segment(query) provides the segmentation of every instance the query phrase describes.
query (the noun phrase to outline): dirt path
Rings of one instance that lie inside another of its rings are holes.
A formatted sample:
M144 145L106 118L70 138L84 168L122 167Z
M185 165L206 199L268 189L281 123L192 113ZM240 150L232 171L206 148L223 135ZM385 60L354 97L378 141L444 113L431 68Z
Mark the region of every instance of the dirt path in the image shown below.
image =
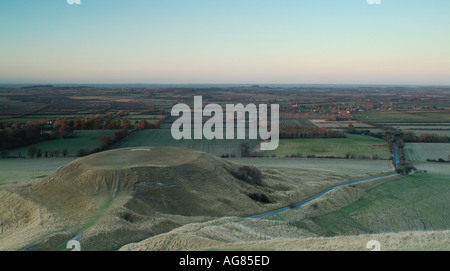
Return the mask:
M298 203L293 206L289 206L275 210L247 217L245 218L260 218L274 215L290 209L294 209L299 207L313 200L318 198L324 194L334 189L339 187L363 182L370 181L378 179L392 177L398 175L395 173L385 175L372 177L358 180L354 181L348 182L331 187L309 198Z
M85 224L80 228L76 231L79 232L72 238L63 244L60 245L57 250L66 250L66 246L67 242L74 240L77 241L83 234L86 231L93 227L101 220L111 207L114 201L118 188L118 175L116 170L114 173L114 179L115 179L112 184L111 191L111 195L107 195L104 203L95 213L89 221L89 222Z

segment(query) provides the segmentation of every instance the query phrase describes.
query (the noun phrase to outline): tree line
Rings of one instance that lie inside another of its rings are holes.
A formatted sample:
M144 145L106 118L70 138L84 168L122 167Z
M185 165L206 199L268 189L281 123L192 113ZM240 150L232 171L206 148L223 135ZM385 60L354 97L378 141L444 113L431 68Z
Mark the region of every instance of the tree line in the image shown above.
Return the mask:
M65 138L76 137L75 130L121 130L115 134L114 140L123 138L125 133L122 131L145 129L160 129L160 123L168 117L160 118L155 124L145 120L137 121L133 123L128 119L114 119L123 115L114 115L108 114L102 115L98 114L87 118L77 118L72 120L57 118L53 121L34 121L21 124L13 124L7 125L0 123L0 151L3 153L13 149L35 144L48 140ZM33 156L38 156L37 149Z
M414 142L431 143L429 142L436 143L444 143L449 142L449 137L447 136L440 136L436 134L429 133L425 133L421 134L418 136L413 132L415 131L407 131L403 133L402 138L404 142Z

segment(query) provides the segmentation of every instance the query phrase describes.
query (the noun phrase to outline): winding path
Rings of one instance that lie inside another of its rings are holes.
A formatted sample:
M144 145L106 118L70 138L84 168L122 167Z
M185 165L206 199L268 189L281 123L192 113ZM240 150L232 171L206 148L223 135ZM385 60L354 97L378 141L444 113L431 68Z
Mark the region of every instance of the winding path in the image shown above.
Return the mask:
M372 177L348 182L331 187L309 198L298 203L293 206L289 206L275 210L255 215L247 217L245 218L260 218L274 215L290 209L294 209L299 207L313 200L334 189L339 187L358 183L375 180L376 179L391 177L397 175L396 173L390 173L392 174L387 174L385 175Z
M313 200L334 189L339 187L358 183L375 180L376 179L391 177L399 174L395 173L392 173L390 174L389 174L362 179L349 182L337 185L329 188L309 198L298 203L293 206L289 206L285 207L275 210L255 215L247 217L245 218L260 218L274 215L290 209L294 209L299 207ZM394 155L393 160L395 168L400 168L398 152L398 148L396 142L394 142L394 146L393 155Z

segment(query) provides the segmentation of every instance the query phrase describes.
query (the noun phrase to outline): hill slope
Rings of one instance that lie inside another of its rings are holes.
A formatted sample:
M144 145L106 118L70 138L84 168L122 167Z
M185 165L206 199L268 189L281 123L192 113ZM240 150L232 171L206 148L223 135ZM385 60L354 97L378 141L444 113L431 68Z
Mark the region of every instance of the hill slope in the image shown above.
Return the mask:
M322 237L284 222L267 220L247 219L232 217L228 217L203 223L195 223L187 225L137 243L133 243L122 247L120 251L151 251L156 250L160 251L237 250L262 251L266 250L297 251L371 251L373 247L367 248L368 241L375 240L380 243L380 250L392 251L423 250L449 250L450 248L447 241L450 231L427 231L369 234L328 237Z
M331 173L297 169L293 171L268 169L259 170L251 166L244 166L204 153L185 149L166 147L145 147L120 149L102 152L78 159L59 169L42 180L5 185L0 188L0 221L4 221L7 225L0 237L0 249L14 250L18 249L43 250L64 249L68 240L75 238L81 242L83 250L111 250L119 248L128 243L135 242L160 234L189 223L206 221L225 216L247 216L286 206L291 201L300 201L326 188L349 180Z

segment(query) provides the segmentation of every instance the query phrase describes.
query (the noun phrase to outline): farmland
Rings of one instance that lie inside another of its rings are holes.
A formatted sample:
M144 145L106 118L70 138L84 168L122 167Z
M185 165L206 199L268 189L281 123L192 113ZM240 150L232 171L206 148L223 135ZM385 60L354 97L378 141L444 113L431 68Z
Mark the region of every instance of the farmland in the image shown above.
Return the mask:
M355 115L357 119L365 122L374 123L431 123L446 123L450 122L448 118L449 112L442 112L422 113L415 111L364 111L362 112L357 112Z
M425 171L430 174L444 175L448 175L450 174L449 167L448 163L425 162L421 161L413 161L413 164L418 170Z
M33 180L37 180L45 177L55 171L59 168L69 163L76 158L68 157L65 158L61 157L60 158L36 159L2 159L0 162L0 185L8 183L20 182L35 179Z
M65 138L47 141L25 147L19 148L11 151L7 154L11 157L26 157L29 149L33 148L42 150L43 153L48 152L59 151L59 155L62 156L62 151L66 148L68 152L68 156L76 156L79 149L85 148L92 151L94 149L100 146L100 141L98 140L104 136L114 137L114 130L81 130L76 132L76 136L72 138Z
M450 99L447 88L350 88L237 86L199 87L78 87L40 86L0 90L0 132L0 148L5 159L0 159L0 197L6 201L2 219L10 221L16 217L7 204L34 198L40 200L17 207L25 214L67 198L61 221L69 230L62 232L51 222L38 232L30 231L27 238L34 239L34 233L48 236L49 240L33 248L57 247L79 233L82 241L89 248L119 249L119 244L113 244L108 240L119 238L121 244L143 241L143 248L180 249L180 244L189 243L194 248L201 248L190 237L200 233L197 229L205 228L208 232L198 240L219 246L215 233L232 243L232 247L240 247L231 241L241 238L254 242L248 247L283 247L282 237L293 238L292 244L319 244L324 236L350 237L358 242L378 232L380 240L397 239L394 249L402 248L407 231L418 231L416 241L443 235L450 227L445 200L448 196L448 163L426 162L427 159L448 159L449 146L447 138L427 137L428 142L419 137L422 133L448 136ZM280 105L280 141L277 150L252 153L261 143L260 139L230 140L174 140L170 129L177 116L170 116L171 107L178 102L192 106L194 96L203 96L203 104L271 103ZM299 208L291 209L265 220L249 220L242 217L225 217L229 215L246 215L277 209L308 198L330 187L350 181L393 173L394 168L390 158L394 139L404 144L405 164L417 167L407 176L395 176L337 188ZM0 245L4 247L20 246L12 236L18 232L0 236ZM98 152L73 162L82 148ZM40 149L40 158L11 158L28 157L29 149ZM195 217L170 213L182 207L184 213L197 212ZM442 247L441 243L428 242L423 248ZM33 227L38 220L30 221L16 227ZM265 234L271 234L275 243L260 244L268 238ZM417 133L406 140L405 130L412 130ZM192 152L187 149L209 153L214 156ZM185 185L186 191L172 192ZM68 201L76 194L81 200ZM241 191L230 183L243 185ZM105 136L114 140L105 145ZM211 185L215 180L224 184ZM184 148L175 150L163 146ZM235 192L226 195L227 188ZM67 149L66 158L61 154ZM131 196L133 203L126 203ZM82 220L74 219L79 214ZM192 159L201 155L203 159Z
M373 126L366 123L355 121L328 121L321 119L316 119L311 121L318 127L334 129L344 129L348 127L349 125L353 125L354 128L358 128L367 129L373 128Z
M185 148L210 153L218 156L227 155L241 156L241 148L240 146L241 142L248 142L250 149L252 149L258 146L260 142L259 140L241 140L237 139L231 140L221 140L217 139L209 140L204 139L198 140L184 140L186 139L177 140L173 139L170 129L158 129L154 130L143 130L137 131L132 134L126 139L113 146L116 148L134 147L149 146L167 146Z
M450 137L450 129L446 130L416 130L412 129L412 130L415 134L419 136L423 134L435 134L441 136L445 136Z
M434 160L442 159L447 160L450 156L450 144L446 143L407 143L404 148L405 156L406 159L412 161L426 161L427 159Z
M371 137L351 134L346 134L346 138L318 139L282 139L277 150L265 152L268 155L274 155L278 157L283 157L301 154L302 157L312 156L319 157L337 157L341 158L354 157L354 158L363 157L371 159L375 157L378 159L388 159L389 155L385 141Z
M267 157L261 158L243 158L239 157L237 158L229 158L230 161L241 164L259 167L266 167L270 168L273 167L281 169L285 168L294 169L308 169L324 171L340 175L345 175L353 177L368 174L376 175L385 172L389 172L393 170L390 161L382 160L353 160L349 162L347 159L324 159L318 158L314 159L302 158L271 158Z

